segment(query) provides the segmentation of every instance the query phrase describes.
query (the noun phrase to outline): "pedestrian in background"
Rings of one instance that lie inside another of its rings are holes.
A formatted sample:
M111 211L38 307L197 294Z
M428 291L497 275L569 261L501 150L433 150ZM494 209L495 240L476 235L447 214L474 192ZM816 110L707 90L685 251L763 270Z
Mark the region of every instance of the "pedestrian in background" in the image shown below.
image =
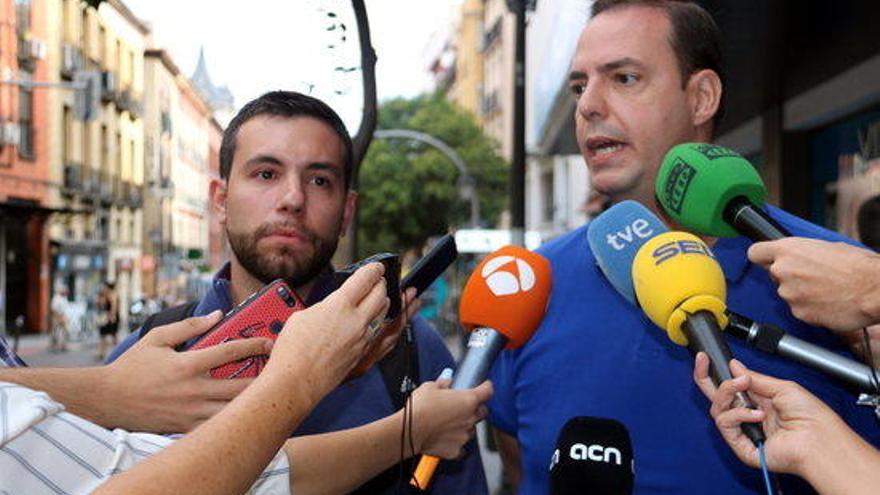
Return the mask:
M102 287L98 296L97 307L97 323L99 327L99 339L97 360L101 361L104 359L107 349L111 349L115 347L117 343L117 336L119 324L119 318L118 297L115 290L115 284L107 280ZM106 345L109 340L110 346Z
M70 304L68 299L69 291L67 287L62 285L58 287L50 303L51 317L51 339L50 350L54 352L66 352L67 334L70 322Z

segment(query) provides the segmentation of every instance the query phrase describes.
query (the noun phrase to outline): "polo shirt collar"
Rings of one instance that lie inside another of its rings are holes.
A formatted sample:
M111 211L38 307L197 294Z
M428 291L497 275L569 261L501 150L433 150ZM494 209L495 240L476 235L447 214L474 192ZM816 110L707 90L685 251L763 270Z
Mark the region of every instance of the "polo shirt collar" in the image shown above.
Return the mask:
M722 266L727 282L739 282L744 276L750 263L746 255L747 250L752 241L742 235L734 238L719 238L715 244L711 249L719 263Z

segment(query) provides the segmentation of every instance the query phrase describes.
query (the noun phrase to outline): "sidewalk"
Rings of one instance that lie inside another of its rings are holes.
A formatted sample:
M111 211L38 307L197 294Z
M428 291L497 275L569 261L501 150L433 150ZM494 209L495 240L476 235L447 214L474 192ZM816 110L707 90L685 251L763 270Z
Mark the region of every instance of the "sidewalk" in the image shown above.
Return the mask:
M50 337L46 334L28 334L19 338L18 355L30 366L82 367L99 365L100 361L96 360L97 350L97 341L75 342L68 342L66 352L50 352ZM11 346L15 344L10 336L5 336Z

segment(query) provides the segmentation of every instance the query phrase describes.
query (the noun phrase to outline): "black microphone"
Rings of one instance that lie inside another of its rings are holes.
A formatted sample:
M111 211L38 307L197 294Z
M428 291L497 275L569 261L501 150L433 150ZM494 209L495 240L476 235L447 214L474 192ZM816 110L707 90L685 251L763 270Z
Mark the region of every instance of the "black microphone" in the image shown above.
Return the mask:
M550 465L550 495L585 494L608 495L632 495L634 479L634 460L631 440L627 428L617 420L581 416L570 419L560 431Z
M813 369L830 375L866 393L876 393L880 390L869 367L864 364L837 354L829 350L787 334L777 326L755 322L744 316L728 311L729 322L727 332L766 353L778 355Z

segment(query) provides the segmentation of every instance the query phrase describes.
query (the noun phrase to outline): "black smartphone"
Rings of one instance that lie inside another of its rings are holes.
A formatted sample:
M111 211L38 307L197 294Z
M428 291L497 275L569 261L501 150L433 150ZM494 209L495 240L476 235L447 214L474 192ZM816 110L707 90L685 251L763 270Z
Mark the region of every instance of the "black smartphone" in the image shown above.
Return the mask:
M384 277L386 282L387 297L389 298L390 304L388 311L386 315L386 320L393 320L399 315L401 310L400 284L400 267L399 256L395 254L386 252L377 254L356 262L334 272L333 276L334 290L338 289L351 275L361 267L372 262L381 262L385 267Z
M458 254L453 234L447 234L440 239L412 268L400 282L401 291L404 292L411 287L415 287L417 292L417 297L435 281L455 260Z

